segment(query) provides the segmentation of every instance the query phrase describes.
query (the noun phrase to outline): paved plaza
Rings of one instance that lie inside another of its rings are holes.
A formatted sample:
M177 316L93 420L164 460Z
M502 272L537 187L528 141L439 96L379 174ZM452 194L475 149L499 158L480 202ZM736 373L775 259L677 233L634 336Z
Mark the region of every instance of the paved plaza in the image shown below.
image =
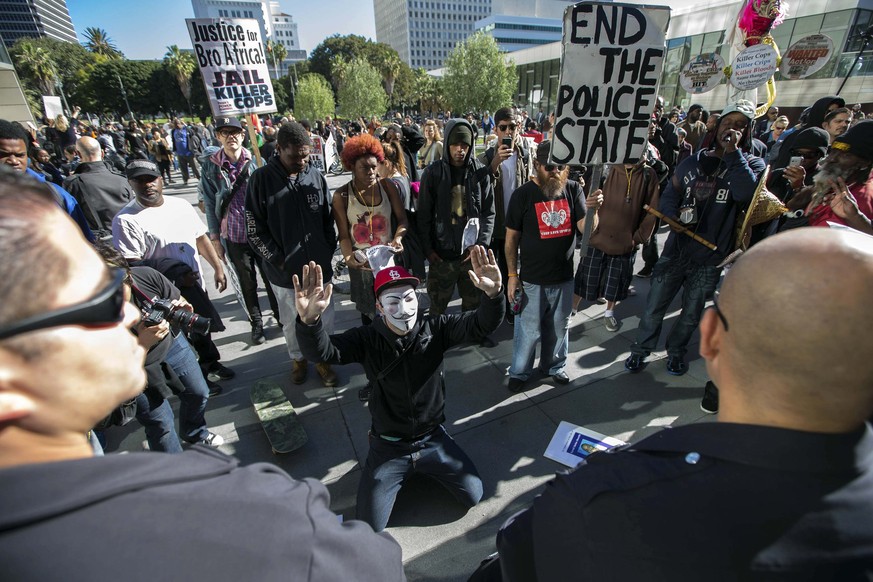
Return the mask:
M466 580L482 558L494 551L494 538L499 525L514 512L528 505L541 488L562 466L542 456L559 422L568 421L633 443L661 427L714 419L700 411L699 403L707 376L703 362L697 354L697 338L689 345L690 371L679 378L666 374L663 340L646 369L633 376L622 368L645 305L650 280L634 278L635 294L616 308L623 325L617 333L607 331L602 320L603 305L588 306L573 318L567 372L572 381L564 387L547 378L531 378L523 393L513 394L506 389L506 372L512 354L512 327L504 323L493 336L498 345L490 349L468 344L446 354L446 428L476 463L486 488L482 503L465 513L439 485L424 479L413 479L402 489L387 529L401 544L408 580L452 582ZM210 400L206 418L211 428L227 440L221 449L246 463L274 462L296 478L312 477L324 482L332 496L331 508L346 519L354 519L355 497L360 471L367 454L368 411L356 394L367 382L359 365L335 367L341 381L336 388L324 388L312 364L307 382L299 387L290 383L290 364L282 333L271 316L265 316L266 344L250 346L250 325L230 288L216 297L210 272L205 273L211 296L228 330L215 336L224 364L238 372L234 380L222 382L224 392ZM298 412L310 440L301 450L282 456L274 455L249 400L249 387L261 377L278 381ZM136 421L108 432L108 452L142 450L145 436ZM360 324L360 316L346 294L335 292L337 332ZM197 203L194 182L188 187L168 186L163 193ZM332 190L349 180L349 174L327 178ZM679 310L676 301L665 320L665 336ZM228 522L226 536L234 537L234 525ZM270 312L262 291L261 307ZM452 310L458 311L459 300L454 300ZM658 235L663 244L665 230Z

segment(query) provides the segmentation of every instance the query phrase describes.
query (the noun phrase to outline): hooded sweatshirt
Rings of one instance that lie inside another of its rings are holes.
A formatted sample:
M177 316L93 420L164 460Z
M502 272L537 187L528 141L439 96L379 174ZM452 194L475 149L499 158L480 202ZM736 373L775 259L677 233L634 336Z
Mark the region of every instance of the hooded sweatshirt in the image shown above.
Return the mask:
M790 134L785 135L778 147L778 151L775 151L776 146L774 146L775 155L771 153L771 165L773 169L779 169L787 167L789 164L792 149L795 147L793 143L800 131L809 127L821 127L825 117L831 104L836 103L841 107L845 106L845 102L840 96L828 96L818 99L812 106L805 125Z
M419 233L426 256L435 251L443 260L458 260L462 255L462 236L467 220L476 217L480 222L477 244L487 247L490 243L493 230L495 209L494 192L488 168L473 157L473 146L468 150L463 166L454 169L450 162L451 157L449 145L457 127L466 127L473 136L473 127L465 119L453 119L446 124L442 159L431 164L422 173L417 215ZM453 209L452 189L455 182L463 186L464 197L461 207ZM463 212L462 220L457 219L458 210Z
M330 193L325 177L309 163L293 180L278 156L274 156L262 167L252 172L247 186L246 207L247 236L252 249L265 260L264 268L270 283L285 288L293 288L292 275L302 273L303 266L314 260L322 268L326 284L332 277L331 259L337 247L337 238L332 215Z

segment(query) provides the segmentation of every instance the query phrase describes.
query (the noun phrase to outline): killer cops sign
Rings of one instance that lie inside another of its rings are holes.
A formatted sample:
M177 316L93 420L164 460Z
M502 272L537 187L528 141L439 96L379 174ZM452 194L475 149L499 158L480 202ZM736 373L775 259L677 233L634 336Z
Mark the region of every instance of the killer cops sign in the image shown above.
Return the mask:
M560 84L557 97L555 130L551 156L556 164L573 164L624 163L637 161L644 154L651 116L655 103L666 50L666 33L670 16L670 7L636 5L607 2L583 2L566 8L563 24L563 49Z
M271 113L277 111L273 89L268 73L267 62L258 22L252 19L185 19L194 48L194 55L202 74L206 90L214 116L260 113Z

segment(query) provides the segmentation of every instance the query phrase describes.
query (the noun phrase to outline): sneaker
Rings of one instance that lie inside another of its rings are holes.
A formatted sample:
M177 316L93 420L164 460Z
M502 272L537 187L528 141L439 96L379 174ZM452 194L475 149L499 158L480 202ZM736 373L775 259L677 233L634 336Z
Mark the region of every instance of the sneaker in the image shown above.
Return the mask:
M321 378L322 382L325 387L333 387L337 385L338 379L330 364L324 362L316 364L316 370Z
M637 292L634 286L632 285L630 285L628 289L628 296L636 296L637 294Z
M650 278L652 275L652 271L653 271L652 267L651 267L647 265L637 273L636 276L642 278Z
M223 391L223 387L210 379L206 377L206 382L209 389L209 397L220 395Z
M299 360L293 360L293 364L291 376L292 382L299 385L305 382L308 371L308 362L304 359Z
M624 365L626 370L632 373L636 373L642 370L645 366L644 355L632 353L625 361Z
M617 332L621 326L621 322L620 322L613 316L604 316L605 324L606 329L611 332Z
M518 378L514 378L510 377L508 383L508 388L510 392L514 393L518 393L522 391L524 386L525 381Z
M208 446L217 447L223 445L225 441L222 436L219 435L210 431L209 430L206 437L197 442L196 444L206 445Z
M252 343L254 345L263 345L266 341L263 331L263 327L262 324L253 324L251 333Z
M219 362L215 362L209 367L208 374L208 379L216 382L220 380L228 380L234 378L236 374L233 370L224 366Z
M673 356L668 356L666 367L668 373L675 376L680 376L685 374L688 370L688 366L683 357L681 356L671 355Z
M704 390L704 395L700 403L700 409L707 414L714 414L718 413L719 403L719 394L718 389L712 381L707 381Z

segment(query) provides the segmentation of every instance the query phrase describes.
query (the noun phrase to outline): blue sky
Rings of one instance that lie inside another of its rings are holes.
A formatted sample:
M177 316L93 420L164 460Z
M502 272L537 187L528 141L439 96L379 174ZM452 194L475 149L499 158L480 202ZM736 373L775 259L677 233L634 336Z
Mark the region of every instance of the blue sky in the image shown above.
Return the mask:
M176 44L183 48L191 48L191 43L184 22L185 18L193 18L193 8L188 0L117 0L110 2L103 0L67 0L68 9L81 42L83 31L88 27L103 28L118 48L130 59L162 59L169 45ZM375 27L372 2L368 0L321 0L304 2L283 0L279 2L284 12L290 14L298 25L301 47L310 52L325 38L334 34L358 34L375 40Z

